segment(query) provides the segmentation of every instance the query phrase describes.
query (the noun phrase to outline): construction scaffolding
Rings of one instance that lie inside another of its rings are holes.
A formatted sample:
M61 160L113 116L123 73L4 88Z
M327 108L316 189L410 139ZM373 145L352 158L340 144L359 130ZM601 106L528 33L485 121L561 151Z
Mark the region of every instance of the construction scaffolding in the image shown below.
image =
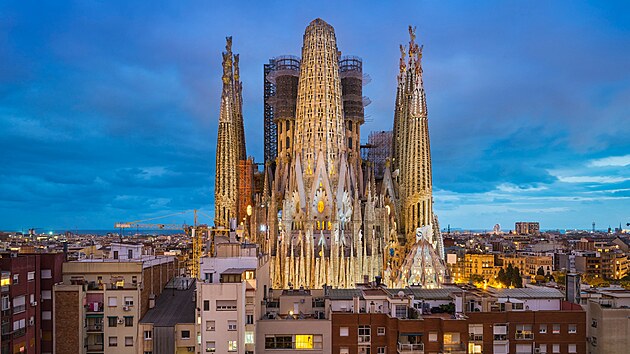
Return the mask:
M267 79L268 75L275 69L275 63L274 59L270 59L268 64L264 64L264 160L265 164L270 161L274 161L277 156L277 126L274 120L274 108L268 101L271 97L275 95L275 84Z
M345 56L340 58L339 63L339 68L342 90L342 97L346 131L346 143L350 153L350 157L360 155L360 126L365 122L364 111L364 107L370 102L368 98L362 96L363 80L364 76L362 70L362 59L355 56Z
M300 65L300 57L288 56L279 56L274 59L274 70L267 75L266 79L274 85L275 90L275 94L266 101L273 107L274 121L277 127L277 155L281 156L291 151L293 140L293 133L295 121Z
M368 142L364 151L363 158L373 164L375 177L378 180L382 179L384 172L387 159L391 158L392 148L392 141L393 135L392 131L377 131L375 132L371 132L368 138Z

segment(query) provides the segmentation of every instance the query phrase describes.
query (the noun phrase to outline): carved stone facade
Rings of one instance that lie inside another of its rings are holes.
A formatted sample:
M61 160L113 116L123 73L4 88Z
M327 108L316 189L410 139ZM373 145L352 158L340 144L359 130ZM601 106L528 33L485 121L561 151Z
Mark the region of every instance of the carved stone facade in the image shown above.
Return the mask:
M340 288L349 288L381 275L387 285L404 286L414 284L430 287L440 286L444 278L443 254L441 238L432 209L431 160L425 95L422 82L421 49L415 42L415 33L410 30L409 61L403 50L396 103L393 144L393 161L388 161L377 179L372 164L362 163L360 152L360 130L364 120L364 106L370 101L362 96L363 76L361 58L340 56L333 27L320 19L316 19L306 28L301 57L277 57L267 79L275 85L275 95L267 101L273 105L278 131L278 155L274 163L266 163L263 195L256 198L249 238L260 245L260 251L269 256L272 288L320 288L324 285ZM415 237L420 227L424 230L421 237ZM224 80L224 96L226 89L231 80ZM229 152L236 159L239 153Z
M215 226L229 227L230 219L237 219L237 206L238 202L237 193L239 186L239 161L246 161L242 109L242 84L239 77L239 56L232 53L232 37L226 37L226 50L223 54L223 74L222 79L223 85L221 99L216 156L215 199Z

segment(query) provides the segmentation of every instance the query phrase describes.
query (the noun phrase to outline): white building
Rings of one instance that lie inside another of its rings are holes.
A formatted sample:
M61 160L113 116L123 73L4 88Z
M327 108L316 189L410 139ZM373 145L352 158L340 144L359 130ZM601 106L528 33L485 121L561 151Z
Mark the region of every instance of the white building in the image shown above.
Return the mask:
M262 291L257 296L257 272L259 268L259 261L256 255L256 246L252 244L231 243L217 244L216 257L205 257L200 260L200 272L203 282L199 282L197 286L197 308L198 342L200 346L199 352L234 353L245 354L254 353L256 329L256 304L262 300ZM263 274L268 274L268 270L263 270Z

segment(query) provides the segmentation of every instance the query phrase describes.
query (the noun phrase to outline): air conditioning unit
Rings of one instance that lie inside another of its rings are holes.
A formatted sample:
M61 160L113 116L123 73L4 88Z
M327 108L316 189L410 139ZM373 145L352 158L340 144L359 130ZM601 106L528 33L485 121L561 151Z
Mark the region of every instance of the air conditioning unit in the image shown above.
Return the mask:
M120 319L119 317L118 322L118 324L124 324L124 319Z
M195 351L195 347L187 347L188 352L194 352Z
M33 307L37 306L38 302L37 304L37 301L33 301L32 303L31 301L31 306Z
M123 310L126 311L130 311L130 307L128 306L123 306Z
M541 353L541 349L539 348L534 348L534 352L535 354L539 354Z
M33 322L35 322L33 318L32 318L30 319L29 320L28 325L30 326L34 326L35 323Z

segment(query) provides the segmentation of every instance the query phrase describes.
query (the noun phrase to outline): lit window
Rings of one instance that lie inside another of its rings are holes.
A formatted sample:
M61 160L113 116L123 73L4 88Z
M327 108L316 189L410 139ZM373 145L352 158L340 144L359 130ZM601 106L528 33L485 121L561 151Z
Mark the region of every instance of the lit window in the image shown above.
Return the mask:
M443 334L443 341L445 345L458 344L460 343L460 333L456 332L448 332Z
M248 332L245 332L245 344L254 344L254 332L250 331L246 331Z
M296 335L295 338L295 348L298 349L313 349L313 335Z
M229 341L228 342L228 350L229 352L233 352L238 350L237 347L237 341L231 340Z
M524 339L529 340L533 339L532 325L528 324L517 324L516 326L515 339Z

